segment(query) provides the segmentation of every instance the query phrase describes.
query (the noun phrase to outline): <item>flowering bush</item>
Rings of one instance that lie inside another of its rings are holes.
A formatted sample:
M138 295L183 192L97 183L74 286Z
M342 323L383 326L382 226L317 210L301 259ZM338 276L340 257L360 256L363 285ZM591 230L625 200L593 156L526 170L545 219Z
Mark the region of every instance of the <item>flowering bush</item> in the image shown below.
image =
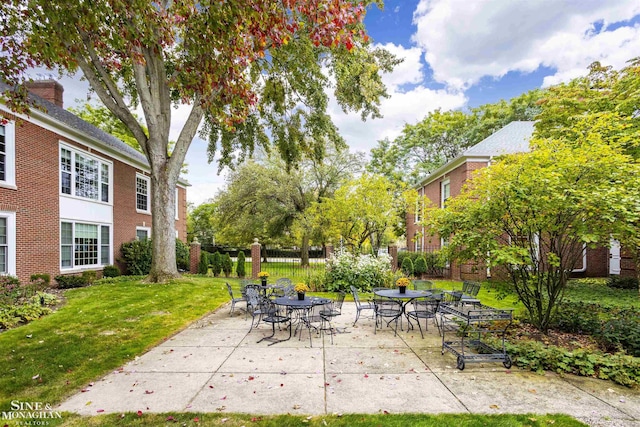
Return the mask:
M387 286L393 283L393 274L391 270L391 259L389 255L383 254L376 257L369 255L355 255L343 250L335 253L327 260L326 267L326 283L328 291L349 291L350 284L361 290L367 291L374 287L382 287Z
M264 271L262 271L258 273L258 277L261 278L267 278L269 277L269 273Z
M296 283L294 287L295 292L300 293L304 293L308 291L309 291L309 287L304 283L300 282L301 283Z
M396 286L399 287L408 287L410 284L411 283L409 279L405 277L401 277L396 280Z

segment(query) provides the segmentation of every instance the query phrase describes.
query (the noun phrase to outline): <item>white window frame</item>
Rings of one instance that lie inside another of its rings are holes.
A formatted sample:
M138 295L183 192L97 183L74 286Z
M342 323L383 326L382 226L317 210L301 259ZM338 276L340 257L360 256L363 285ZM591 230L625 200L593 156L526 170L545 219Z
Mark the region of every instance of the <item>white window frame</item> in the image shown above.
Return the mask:
M135 205L137 213L151 214L151 192L150 177L136 172L135 189ZM138 208L138 179L146 181L147 187L147 195L146 193L147 201L147 209L145 210Z
M15 122L9 121L3 125L1 123L0 126L4 127L5 137L5 176L4 180L0 180L0 186L7 188L16 189L15 174Z
M7 272L0 272L0 275L5 275L16 276L16 254L17 250L16 243L16 212L10 211L0 211L0 217L6 218L7 228L7 257L6 262Z
M151 239L151 228L149 227L141 226L137 226L136 229L136 238L138 238L138 231L145 231L147 234L147 239Z
M109 205L113 205L113 164L109 161L85 151L61 142L59 145L58 173L59 181L58 187L60 196L69 197L101 204ZM97 199L83 196L76 193L76 173L75 169L76 161L76 155L78 155L97 162ZM62 171L62 152L63 148L71 153L71 171ZM70 173L70 194L62 191L62 173ZM103 182L103 166L108 167L107 182ZM104 192L102 186L106 184L107 188L107 201L103 201Z
M101 223L94 223L86 221L78 221L62 219L60 222L60 235L59 244L60 258L59 262L60 270L65 272L74 271L79 271L100 268L113 263L113 225ZM77 224L93 225L97 227L97 247L96 264L75 265L75 256L76 246L75 237ZM67 223L71 224L71 229L72 233L71 240L71 266L63 266L62 251L62 223ZM102 263L102 248L104 245L102 242L102 227L109 227L109 258L107 263Z
M449 178L445 179L441 182L441 202L440 204L441 208L445 208L445 203L451 196L451 192L450 179ZM448 197L445 197L445 187L448 187Z

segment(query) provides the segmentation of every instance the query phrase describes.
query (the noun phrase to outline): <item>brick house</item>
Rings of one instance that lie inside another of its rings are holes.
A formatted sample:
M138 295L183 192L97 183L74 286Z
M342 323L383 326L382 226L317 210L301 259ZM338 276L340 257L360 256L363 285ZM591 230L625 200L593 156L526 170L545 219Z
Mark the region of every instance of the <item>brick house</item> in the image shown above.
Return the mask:
M0 101L0 118L4 118L4 124L0 124L0 273L16 276L23 282L29 282L31 274L46 273L52 275L77 273L86 270L101 271L104 265L119 264L121 243L151 236L151 227L149 166L145 156L119 140L63 109L63 87L54 80L36 81L29 86L31 100L45 111L33 108L28 116L14 114L4 103ZM186 242L186 181L180 181L176 189L176 236ZM0 93L9 87L0 83Z
M528 151L530 139L534 130L534 121L514 121L467 150L463 154L439 168L415 186L421 196L425 196L440 207L444 206L446 200L459 194L466 180L470 178L475 170L490 166L492 159L498 155ZM581 264L573 272L573 276L582 277L604 277L610 274L621 274L626 275L625 266L629 267L632 263L620 257L620 249L614 245L611 249L606 248L586 249ZM436 236L424 235L424 230L418 223L420 219L418 210L417 214L407 214L407 251L430 252L439 250L444 242ZM466 263L461 265L449 265L449 275L452 280L482 280L492 275L483 264Z

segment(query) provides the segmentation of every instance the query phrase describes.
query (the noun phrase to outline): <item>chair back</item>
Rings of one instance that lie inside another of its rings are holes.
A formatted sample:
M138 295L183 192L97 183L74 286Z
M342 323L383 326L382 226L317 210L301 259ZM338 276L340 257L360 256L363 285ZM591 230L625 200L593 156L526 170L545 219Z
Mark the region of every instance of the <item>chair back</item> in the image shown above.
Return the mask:
M230 284L227 281L226 286L229 294L232 299L234 298L233 293L233 291Z
M351 291L356 305L358 307L360 307L361 303L360 302L357 288L355 286L351 285L350 288Z
M471 296L477 296L481 286L481 284L477 282L468 281L464 281L463 284L463 288L462 290L464 294Z
M295 290L293 285L288 285L284 287L284 296L291 297L296 296L297 294L297 292Z
M280 278L276 280L275 285L278 286L285 287L291 285L292 285L292 283L291 279L287 278Z
M432 282L428 280L412 280L413 284L414 290L429 290L433 289L433 282Z
M346 293L342 291L340 292L339 292L333 304L333 310L338 311L336 312L341 313L341 309L346 295Z
M259 307L260 305L260 300L261 300L259 291L257 287L255 286L249 285L246 287L246 291L247 305L252 307L255 309Z

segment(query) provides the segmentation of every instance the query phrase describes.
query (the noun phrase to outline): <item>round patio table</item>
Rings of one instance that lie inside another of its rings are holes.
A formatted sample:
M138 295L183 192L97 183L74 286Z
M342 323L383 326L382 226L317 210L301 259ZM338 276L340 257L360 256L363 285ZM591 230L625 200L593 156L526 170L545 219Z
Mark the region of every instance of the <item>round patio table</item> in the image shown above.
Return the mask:
M295 336L299 329L306 326L309 330L312 326L307 318L307 315L312 307L319 305L324 305L332 303L332 299L317 297L311 297L305 296L304 300L299 300L297 296L293 297L283 297L279 297L274 300L275 304L287 307L293 313L295 313L295 318L291 321L297 325L294 334ZM310 342L311 340L311 334L310 336Z
M386 298L393 299L403 300L401 304L401 310L397 317L395 317L386 324L388 324L400 317L404 314L406 314L406 306L412 301L417 298L424 298L431 297L433 293L431 291L423 290L411 290L407 289L404 293L400 293L399 289L380 289L373 291L375 295ZM401 331L402 329L402 322L401 324Z

